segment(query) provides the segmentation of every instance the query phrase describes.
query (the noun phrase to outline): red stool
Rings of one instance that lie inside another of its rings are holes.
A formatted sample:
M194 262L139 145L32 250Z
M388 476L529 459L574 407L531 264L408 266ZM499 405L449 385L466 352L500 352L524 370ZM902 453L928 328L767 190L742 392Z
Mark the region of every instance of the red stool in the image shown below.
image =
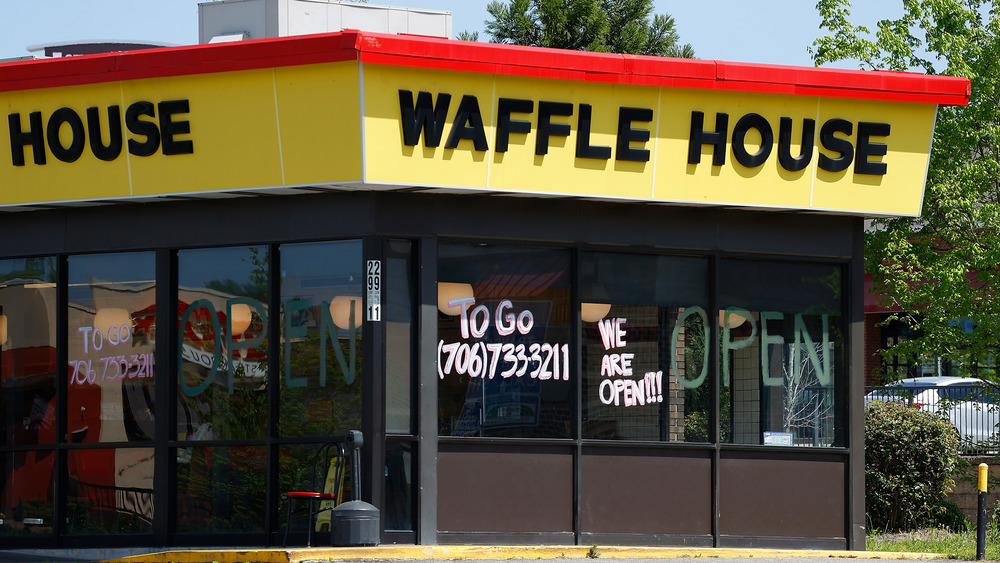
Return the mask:
M309 491L290 491L283 494L288 503L286 525L282 546L286 546L292 519L294 501L309 500L307 540L307 547L311 547L312 534L315 526L313 518L324 511L332 511L341 497L346 460L345 451L340 442L330 442L321 446L314 456L311 482ZM323 506L324 501L329 501L329 506ZM318 501L320 508L315 508Z

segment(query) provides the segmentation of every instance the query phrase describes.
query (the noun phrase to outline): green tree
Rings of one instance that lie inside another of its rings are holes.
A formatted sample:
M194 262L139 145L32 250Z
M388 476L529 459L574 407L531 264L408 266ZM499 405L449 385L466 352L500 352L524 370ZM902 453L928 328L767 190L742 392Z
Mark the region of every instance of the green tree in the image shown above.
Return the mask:
M653 0L511 0L507 3L496 0L488 5L487 10L492 19L485 21L486 30L493 42L519 45L590 51L694 58L694 51L690 44L681 44L673 17L666 15L653 15ZM476 34L462 33L459 38L472 39Z
M851 23L849 0L820 0L817 5L822 28L831 33L814 41L811 54L816 65L839 60L855 60L866 69L911 70L968 78L972 83L969 106L943 107L938 110L921 217L877 218L866 232L866 267L885 303L903 310L894 317L915 330L918 337L895 346L889 353L900 354L927 362L941 356L964 370L971 364L991 365L994 348L1000 340L1000 299L995 298L1000 285L1000 232L997 228L1000 211L1000 77L1000 23L997 0L902 0L902 17L877 22L874 34L868 27ZM979 376L998 383L995 370L981 370Z

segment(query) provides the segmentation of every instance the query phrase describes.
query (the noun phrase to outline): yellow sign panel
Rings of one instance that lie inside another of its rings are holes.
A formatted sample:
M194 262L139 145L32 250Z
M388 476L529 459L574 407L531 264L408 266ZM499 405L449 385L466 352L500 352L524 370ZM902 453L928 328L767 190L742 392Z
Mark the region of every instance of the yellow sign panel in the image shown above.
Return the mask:
M918 215L920 209L936 105L576 82L504 76L478 75L368 66L365 72L365 149L368 184L439 186L497 191L698 204L817 210L870 215Z
M919 215L936 105L616 84L410 68L351 61L143 79L0 93L0 103L8 111L8 143L0 143L0 205L127 198L314 185L348 185L363 189L412 186L689 204L828 211L868 215Z
M362 174L358 64L349 62L124 81L46 89L0 93L0 105L7 109L9 140L0 147L0 205L137 197L360 181Z

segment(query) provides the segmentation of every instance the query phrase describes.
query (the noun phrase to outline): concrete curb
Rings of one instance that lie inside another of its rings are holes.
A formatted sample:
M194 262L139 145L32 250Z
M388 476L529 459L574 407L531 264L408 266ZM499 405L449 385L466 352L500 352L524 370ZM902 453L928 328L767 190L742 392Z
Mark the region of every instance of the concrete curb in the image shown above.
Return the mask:
M725 558L744 557L750 558L773 557L907 560L948 558L947 554L898 552L879 552L832 550L758 549L667 547L639 547L617 546L597 547L594 554L588 546L397 546L239 550L173 550L105 560L106 563L238 563L250 561L265 563L294 563L310 560L400 560L438 559L451 560L478 559L578 559L596 556L603 559L630 558L660 558L697 557Z

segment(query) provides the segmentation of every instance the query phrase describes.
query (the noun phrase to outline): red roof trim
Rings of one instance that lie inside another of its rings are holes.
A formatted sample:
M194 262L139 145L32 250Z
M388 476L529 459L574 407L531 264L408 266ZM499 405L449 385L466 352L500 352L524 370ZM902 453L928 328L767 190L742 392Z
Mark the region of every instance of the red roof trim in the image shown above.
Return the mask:
M173 47L127 52L0 64L0 92L160 77L167 77L354 60L366 63L444 70L607 83L798 95L957 105L966 105L971 91L968 79L895 72L843 70L582 52L350 31L338 33L255 40L225 44Z

